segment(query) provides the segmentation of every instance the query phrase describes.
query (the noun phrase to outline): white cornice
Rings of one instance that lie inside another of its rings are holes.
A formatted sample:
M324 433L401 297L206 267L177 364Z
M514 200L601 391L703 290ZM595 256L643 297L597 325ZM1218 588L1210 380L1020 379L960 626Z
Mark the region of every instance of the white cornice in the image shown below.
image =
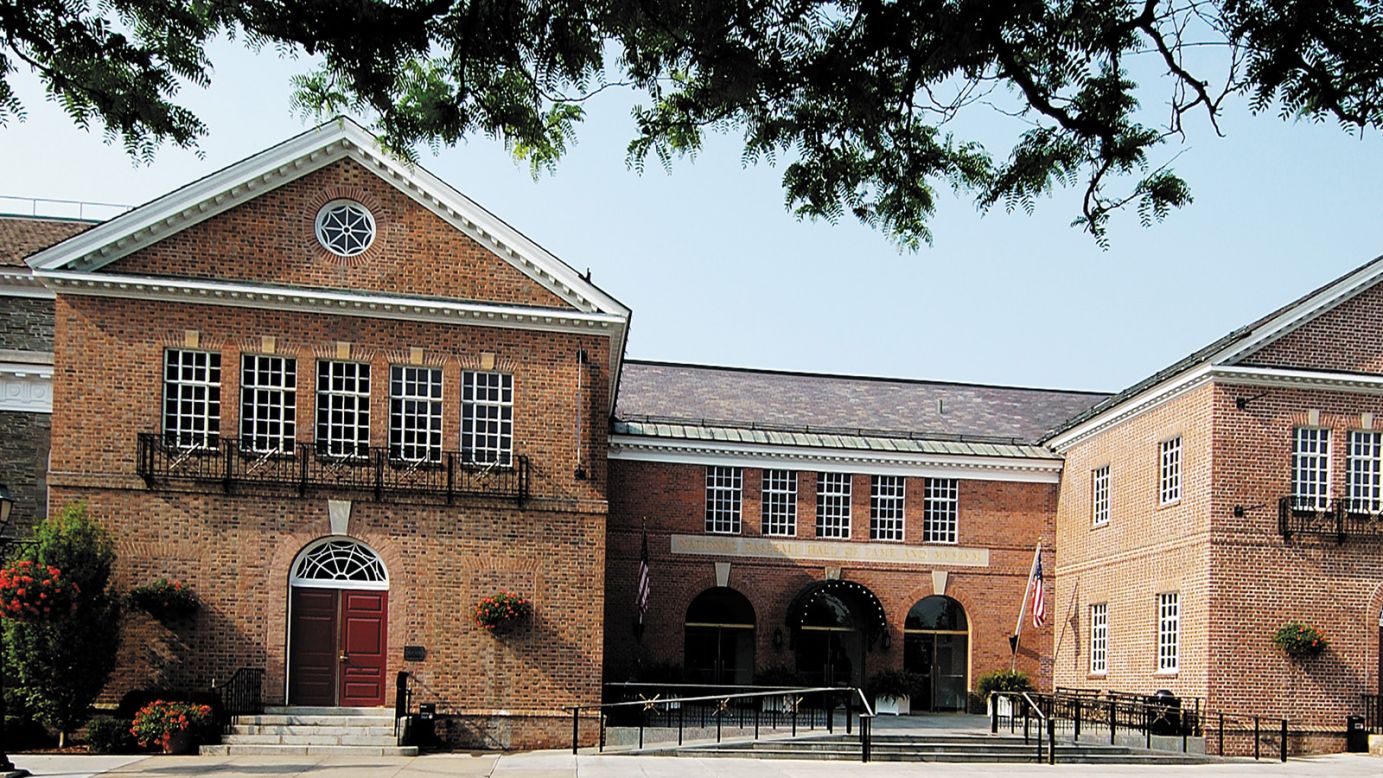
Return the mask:
M36 275L56 292L68 294L310 312L314 313L448 323L464 325L615 335L624 328L625 318L617 315L535 307L507 306L364 294L354 292L272 287L211 281L55 271L36 271Z
M23 297L43 299L51 299L55 297L54 293L40 282L28 268L5 268L0 270L0 297Z
M1048 440L1045 444L1059 454L1092 436L1150 410L1182 395L1210 381L1213 366L1204 364L1171 377L1077 425Z
M1357 373L1342 373L1276 368L1265 368L1238 366L1223 366L1215 369L1213 375L1216 382L1228 385L1251 386L1270 388L1288 388L1370 394L1383 394L1383 376Z
M611 435L609 441L609 458L613 460L639 461L700 465L721 465L799 469L818 471L923 477L951 477L964 479L1052 483L1058 482L1062 466L1062 460L926 454L901 454L889 452L679 440L627 435Z
M51 365L31 362L15 362L5 361L0 363L0 411L38 413L49 414L52 410L52 379L53 369Z

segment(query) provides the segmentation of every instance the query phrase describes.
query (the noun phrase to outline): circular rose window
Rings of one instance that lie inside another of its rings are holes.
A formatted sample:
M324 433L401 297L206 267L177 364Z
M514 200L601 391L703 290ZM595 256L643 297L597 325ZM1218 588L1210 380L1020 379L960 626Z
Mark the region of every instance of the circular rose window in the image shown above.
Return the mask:
M338 200L326 204L317 215L315 228L317 238L321 245L333 254L343 257L354 257L366 251L375 240L376 226L372 214L362 205L354 201Z

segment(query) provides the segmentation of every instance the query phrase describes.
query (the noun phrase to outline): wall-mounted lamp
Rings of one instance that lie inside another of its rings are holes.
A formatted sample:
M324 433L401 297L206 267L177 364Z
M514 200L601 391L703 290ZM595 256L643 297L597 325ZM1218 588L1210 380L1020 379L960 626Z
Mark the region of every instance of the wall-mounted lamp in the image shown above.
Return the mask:
M782 628L780 627L775 627L772 634L772 643L775 649L782 649L784 638Z
M891 645L891 634L888 632L884 632L882 636L881 644L884 651L890 650Z
M1250 506L1234 505L1232 513L1235 518L1242 518L1250 511L1266 507L1265 503Z
M1248 404L1265 396L1269 393L1267 392L1263 392L1251 397L1239 397L1235 398L1235 405L1237 409L1241 411L1247 408Z

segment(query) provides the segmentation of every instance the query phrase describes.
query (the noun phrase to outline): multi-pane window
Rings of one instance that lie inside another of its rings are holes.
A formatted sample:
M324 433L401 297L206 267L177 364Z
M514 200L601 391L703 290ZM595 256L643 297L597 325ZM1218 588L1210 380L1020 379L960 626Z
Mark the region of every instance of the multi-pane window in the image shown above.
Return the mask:
M1110 517L1110 467L1106 465L1092 471L1091 485L1092 503L1092 522L1096 527L1108 524Z
M1158 661L1157 668L1158 672L1176 672L1179 668L1179 593L1161 593L1157 596L1158 608L1158 640L1157 651Z
M797 472L789 470L763 470L761 510L762 526L761 530L764 535L791 536L796 535L797 509Z
M1350 511L1358 513L1377 513L1383 510L1383 493L1380 489L1383 460L1383 433L1370 431L1350 431L1349 438L1347 480L1347 491Z
M1327 507L1329 492L1329 459L1330 439L1329 430L1324 428L1302 427L1293 430L1292 493L1295 507L1309 509L1323 509Z
M470 463L493 464L506 467L511 464L513 453L513 376L508 373L464 371L462 377L462 416L461 445L463 461Z
M416 462L440 462L442 441L442 370L438 368L395 365L391 367L390 384L390 458L397 461Z
M1090 673L1095 674L1105 674L1108 669L1108 639L1109 635L1108 608L1107 602L1090 605Z
M240 443L242 450L260 453L292 453L296 432L296 359L279 356L244 354L242 358L241 389Z
M1181 497L1182 438L1178 436L1162 442L1159 444L1160 461L1159 501L1164 505L1178 501Z
M873 476L871 480L870 523L870 540L899 541L904 540L904 478L900 476Z
M851 530L851 474L822 472L818 474L816 531L819 538L849 538Z
M167 444L187 448L210 448L218 445L220 428L221 357L219 353L170 349L165 351L163 429L164 440Z
M925 487L923 541L929 543L957 543L958 508L958 479L928 478Z
M743 473L742 468L725 466L707 466L706 471L706 510L705 529L707 533L726 534L738 534L741 530L741 512Z
M330 361L318 361L317 380L316 431L317 450L319 455L334 457L365 457L369 454L370 434L370 365L365 363Z

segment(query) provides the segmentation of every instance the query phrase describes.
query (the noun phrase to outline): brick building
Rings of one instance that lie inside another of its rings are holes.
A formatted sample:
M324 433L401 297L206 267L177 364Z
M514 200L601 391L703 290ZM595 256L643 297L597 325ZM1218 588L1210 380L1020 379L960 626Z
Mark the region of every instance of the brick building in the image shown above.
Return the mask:
M105 223L0 217L0 479L18 495L17 525L79 499L117 538L119 588L166 576L187 579L204 604L192 620L166 622L132 611L108 699L138 687L204 688L242 668L262 668L269 702L372 706L392 703L394 674L404 670L458 719L457 742L510 748L553 744L570 732L560 706L600 700L602 682L673 675L694 682L731 685L789 672L809 683L862 684L881 669L910 669L925 677L913 710L964 709L978 675L1010 665L1009 638L1037 543L1053 586L1045 628L1025 631L1017 662L1042 685L1148 692L1163 687L1222 709L1289 715L1321 735L1307 746L1328 748L1361 694L1378 692L1383 593L1374 551L1383 503L1382 263L1371 263L1117 395L626 361L630 309L443 182L377 152L367 133L345 119L312 130ZM521 630L495 636L472 623L477 600L504 588L533 598L535 615ZM1320 625L1332 645L1317 659L1290 662L1271 644L1272 631L1291 619ZM647 612L638 618L636 586L645 537L652 583Z

